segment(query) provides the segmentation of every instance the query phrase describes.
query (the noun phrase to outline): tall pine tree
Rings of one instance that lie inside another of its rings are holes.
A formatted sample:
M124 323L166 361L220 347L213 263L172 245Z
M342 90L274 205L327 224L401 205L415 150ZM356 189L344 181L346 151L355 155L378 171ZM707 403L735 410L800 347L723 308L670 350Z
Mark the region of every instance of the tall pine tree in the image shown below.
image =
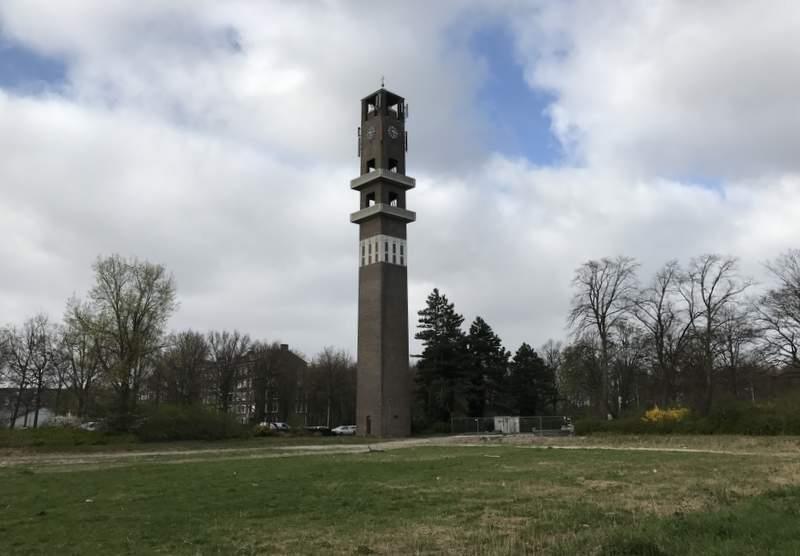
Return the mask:
M465 338L461 327L464 317L455 312L454 305L435 288L427 299L426 307L418 313L419 317L418 330L414 338L422 341L424 348L417 365L416 382L416 392L418 400L423 409L425 419L428 423L439 422L448 422L454 414L464 413L463 387L464 383L464 350Z
M508 412L506 385L509 353L503 348L501 340L494 332L489 324L478 315L470 327L467 339L467 362L466 369L468 373L467 392L468 411L470 416L479 417L495 415Z
M513 410L519 415L542 415L555 410L554 406L557 398L556 380L554 371L547 366L544 361L530 345L523 343L515 354L510 366L509 389L512 394Z

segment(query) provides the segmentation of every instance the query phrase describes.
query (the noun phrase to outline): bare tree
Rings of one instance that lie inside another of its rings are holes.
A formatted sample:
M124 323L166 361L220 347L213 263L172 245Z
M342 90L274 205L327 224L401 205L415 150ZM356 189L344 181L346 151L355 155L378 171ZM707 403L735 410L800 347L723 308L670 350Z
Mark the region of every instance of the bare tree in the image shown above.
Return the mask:
M0 328L0 383L5 383L8 372L7 364L8 360L8 349L7 338L4 330Z
M99 258L94 265L96 283L89 293L89 304L73 303L69 317L79 324L84 333L94 336L102 348L99 352L99 365L104 377L116 392L116 408L119 428L127 427L136 405L144 375L151 365L150 359L162 348L164 331L167 321L177 307L174 281L163 266L135 259L125 259L116 254L106 258Z
M785 366L800 371L800 248L788 251L765 265L777 283L776 287L770 289L761 297L760 302L756 307L760 323L764 330L763 341L764 352L775 364Z
M167 402L175 404L188 405L200 403L208 372L210 348L208 342L203 334L190 330L170 335L168 340L169 346L158 359L157 364L165 383Z
M640 408L642 395L642 370L645 357L645 337L642 330L629 320L621 320L615 325L611 359L611 382L618 414L630 407Z
M652 351L653 370L659 391L660 403L665 406L675 402L677 394L677 379L678 359L690 329L690 319L682 320L679 311L675 305L681 278L681 270L676 260L668 262L659 270L650 286L639 291L634 300L633 314L646 331Z
M720 331L729 318L730 313L725 310L737 302L742 294L751 286L751 282L740 277L738 273L738 260L733 257L724 257L717 254L707 254L692 259L682 280L680 292L686 304L686 313L699 349L700 371L702 375L702 392L697 404L701 411L707 415L713 401L714 383L717 356L721 348L719 341Z
M223 331L210 331L207 337L210 355L213 363L212 369L217 398L218 409L223 412L229 411L234 391L244 369L244 360L251 346L251 341L249 336L234 330L233 332Z
M562 352L563 348L562 342L549 339L539 348L546 365L552 369L557 374L563 358Z
M748 355L756 343L760 334L753 309L753 304L747 303L731 303L721 311L721 324L718 331L718 341L720 345L720 357L729 391L734 398L739 398L742 391L742 373L745 367L750 363Z
M568 322L577 337L588 331L596 331L599 340L601 374L600 387L600 404L595 410L603 417L612 413L609 401L609 351L612 332L618 323L627 317L636 291L636 270L638 265L633 258L621 256L612 259L590 260L576 269L572 284L576 291L573 297Z
M53 367L54 350L53 345L54 330L46 315L38 314L26 321L21 329L10 327L3 331L4 342L6 349L8 371L7 378L16 391L9 427L14 428L21 406L26 406L26 416L29 404L33 405L34 412L33 423L34 428L38 426L39 413L42 406L42 396L50 380Z
M332 427L334 420L351 419L355 417L355 365L351 356L346 351L327 346L314 359L309 374L313 375L313 385L318 395L317 398L322 397L326 427Z
M9 427L14 428L31 380L33 360L37 349L36 338L33 330L27 327L20 329L14 326L9 326L2 331L6 351L7 365L6 380L16 391L14 398L10 420Z
M598 348L597 333L589 332L576 338L572 344L565 346L561 352L561 359L557 376L557 385L562 405L571 412L576 411L582 411L586 408L596 408L602 405L599 399L601 370L598 355Z
M296 385L297 377L287 377L288 371L285 364L285 355L279 342L255 341L251 349L253 363L251 368L253 375L253 396L255 408L254 421L260 423L267 420L267 414L274 418L276 413L275 409L283 409L288 413L289 380L293 378ZM280 403L281 398L285 403Z
M56 343L57 330L49 321L48 317L43 314L38 314L27 322L25 326L30 328L35 337L36 347L31 363L31 385L33 389L33 402L34 408L33 427L38 428L39 415L42 405L42 397L46 388L50 386L55 373L57 356Z
M558 411L559 404L561 401L561 393L558 387L560 383L561 371L563 360L563 347L562 342L549 339L541 346L540 351L545 364L552 372L556 380L555 396L552 402L554 413Z
M66 364L66 385L75 397L77 404L77 418L84 418L90 409L94 388L100 372L100 365L103 348L101 342L103 337L93 334L76 319L76 315L88 313L89 309L76 308L77 300L70 300L65 318L65 326L61 341L61 358Z

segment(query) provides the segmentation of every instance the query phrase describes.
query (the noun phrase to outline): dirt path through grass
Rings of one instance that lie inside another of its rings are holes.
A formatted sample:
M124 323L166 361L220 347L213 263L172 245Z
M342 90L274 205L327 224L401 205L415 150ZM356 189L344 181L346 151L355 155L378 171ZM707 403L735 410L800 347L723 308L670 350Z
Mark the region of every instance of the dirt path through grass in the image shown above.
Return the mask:
M499 446L512 446L535 449L626 451L663 452L749 456L800 457L800 438L788 437L777 440L773 438L764 440L745 437L649 437L544 437L532 435L499 436L482 435L403 439L364 444L334 444L261 446L252 448L230 447L176 450L173 446L167 449L129 452L101 452L77 454L59 454L55 453L0 456L0 468L17 466L37 468L57 466L78 469L107 467L139 463L183 463L230 459L254 459L318 455L359 454L428 446L445 447L449 446L489 448Z

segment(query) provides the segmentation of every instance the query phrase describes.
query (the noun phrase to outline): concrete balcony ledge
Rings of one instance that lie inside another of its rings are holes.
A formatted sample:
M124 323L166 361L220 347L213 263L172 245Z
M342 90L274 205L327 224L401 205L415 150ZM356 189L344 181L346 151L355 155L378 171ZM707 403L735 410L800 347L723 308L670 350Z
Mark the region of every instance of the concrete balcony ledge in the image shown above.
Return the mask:
M350 221L353 223L358 223L371 217L381 214L409 222L413 222L417 219L415 212L385 204L379 203L350 214Z
M403 187L407 190L414 188L416 183L414 178L383 169L378 169L351 180L351 189L357 190L375 181L381 180L390 181Z

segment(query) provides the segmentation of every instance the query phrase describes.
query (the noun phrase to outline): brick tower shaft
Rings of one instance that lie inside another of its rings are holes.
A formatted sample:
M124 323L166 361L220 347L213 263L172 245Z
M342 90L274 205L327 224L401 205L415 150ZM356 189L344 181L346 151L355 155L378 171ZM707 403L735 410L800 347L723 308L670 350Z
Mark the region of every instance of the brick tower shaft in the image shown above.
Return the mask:
M403 98L382 88L362 100L358 147L361 164L361 176L351 181L351 188L360 193L360 209L351 215L351 222L359 225L358 365L357 378L357 426L359 435L386 437L410 436L411 385L409 367L407 271L408 253L406 225L415 220L415 213L406 209L406 192L415 187L415 180L405 175L407 140L405 125L407 109Z

